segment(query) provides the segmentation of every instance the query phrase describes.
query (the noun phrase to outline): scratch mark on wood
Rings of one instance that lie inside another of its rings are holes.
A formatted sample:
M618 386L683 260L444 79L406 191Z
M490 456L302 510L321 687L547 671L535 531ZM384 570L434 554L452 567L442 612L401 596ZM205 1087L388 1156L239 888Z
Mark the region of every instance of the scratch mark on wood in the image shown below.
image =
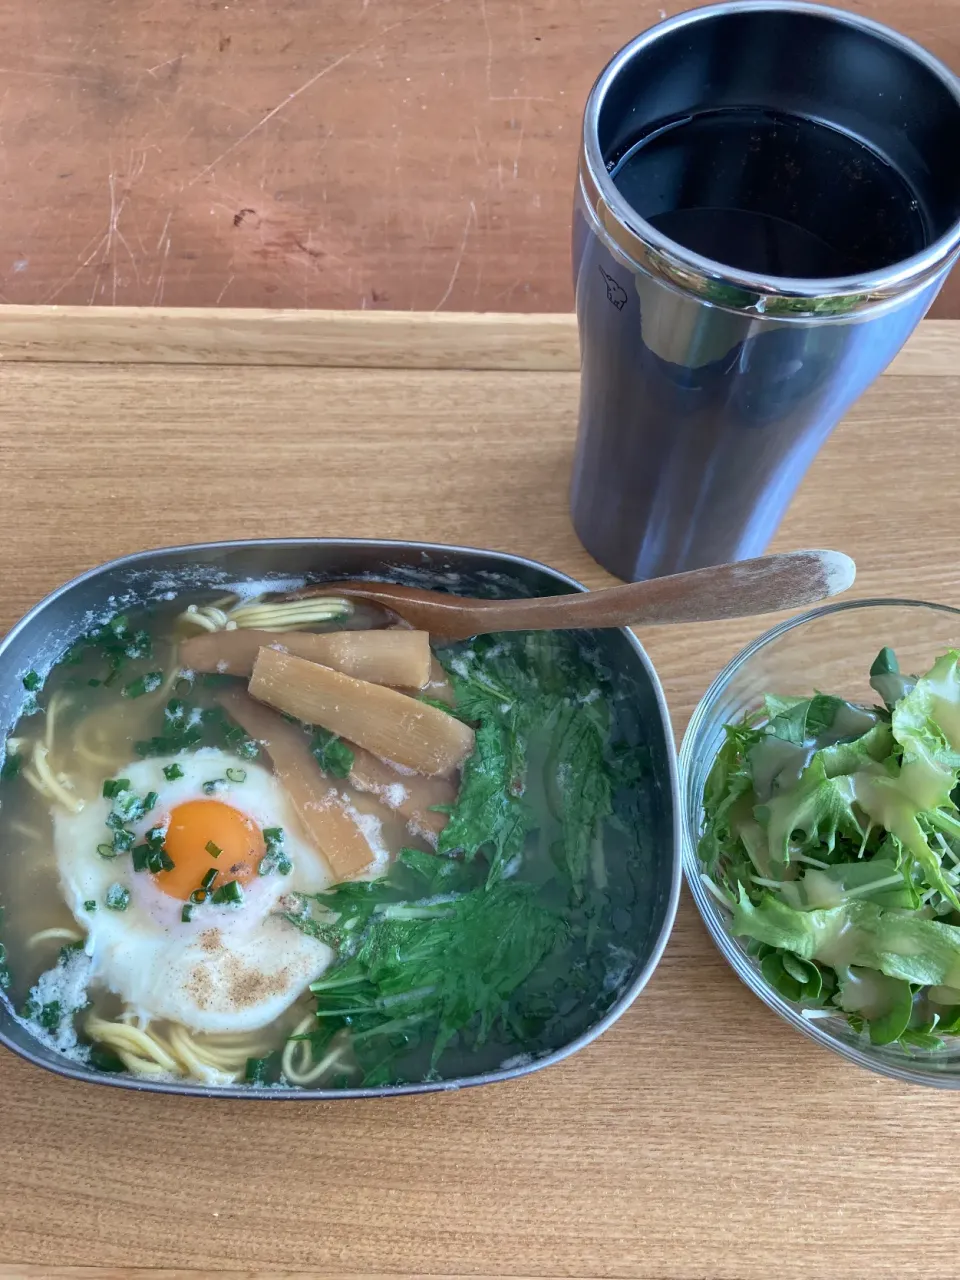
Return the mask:
M163 244L164 238L166 237L172 217L172 211L168 212L156 246L156 252L159 252Z
M231 274L217 296L214 306L219 306L228 289L235 279L235 275Z
M450 297L456 282L464 256L471 228L476 219L476 208L475 203L472 199L469 203L469 209L459 250L450 279L443 295L433 310L438 312Z
M187 55L183 54L178 54L152 67L146 69L146 73L155 77L155 73L165 67L170 66L181 61Z
M156 306L162 304L165 282L165 269L171 246L170 236L166 238L163 257L161 261L156 284L152 301L152 305Z
M212 161L202 168L188 185L193 185L214 170L217 166L299 97L314 87L317 83L342 65L399 28L446 4L449 0L434 0L434 2L389 25L370 38L343 54L311 77L268 112L256 123Z

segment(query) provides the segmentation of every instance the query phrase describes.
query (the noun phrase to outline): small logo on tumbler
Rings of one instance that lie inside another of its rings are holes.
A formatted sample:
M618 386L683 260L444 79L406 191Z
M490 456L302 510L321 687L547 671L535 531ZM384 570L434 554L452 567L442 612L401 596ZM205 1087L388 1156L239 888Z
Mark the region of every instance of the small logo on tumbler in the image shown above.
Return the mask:
M627 300L628 295L621 285L600 266L599 269L606 285L607 298L618 310L622 310Z

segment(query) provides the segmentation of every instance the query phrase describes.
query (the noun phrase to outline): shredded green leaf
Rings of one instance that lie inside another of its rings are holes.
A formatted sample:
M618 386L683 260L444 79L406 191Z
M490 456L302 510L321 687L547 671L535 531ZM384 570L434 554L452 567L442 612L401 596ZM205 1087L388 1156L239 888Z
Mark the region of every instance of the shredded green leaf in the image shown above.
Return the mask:
M884 700L884 707L862 707L819 693L808 699L767 694L763 712L730 726L705 786L699 854L703 870L720 899L731 904L733 933L746 939L766 978L785 998L818 1004L835 1011L878 1045L895 1042L915 1053L942 1049L952 1024L943 1004L960 1006L960 740L960 653L947 652L924 677L902 677L895 653L885 647L871 666L870 683Z
M433 1067L454 1036L464 1036L468 1045L481 1045L507 1017L510 997L548 955L565 943L569 927L559 914L538 902L536 886L509 879L487 889L465 865L412 850L403 850L393 873L382 881L349 883L303 902L303 912L291 918L301 928L339 948L339 962L312 986L320 1022L327 1027L350 1027L352 1042L365 1069L365 1084L385 1078L393 1058L415 1041L430 1040Z

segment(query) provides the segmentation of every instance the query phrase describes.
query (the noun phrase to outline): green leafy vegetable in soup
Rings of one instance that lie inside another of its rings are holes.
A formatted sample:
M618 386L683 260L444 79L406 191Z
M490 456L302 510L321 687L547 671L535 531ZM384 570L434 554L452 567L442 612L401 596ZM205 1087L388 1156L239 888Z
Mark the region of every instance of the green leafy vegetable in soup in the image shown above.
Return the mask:
M840 1015L877 1045L896 1042L911 1052L937 1051L960 1027L960 654L951 650L921 677L901 674L894 652L885 647L871 667L870 682L880 702L863 707L823 693L807 699L768 694L763 709L726 729L726 739L705 785L699 854L707 887L730 909L732 933L744 939L769 982L787 999L803 1002L809 1016Z
M477 1074L548 1052L572 1040L607 1011L636 967L632 939L643 931L648 907L641 892L644 746L637 727L615 713L615 691L586 637L536 633L496 636L432 650L427 634L385 627L383 617L335 600L211 600L200 594L129 609L99 622L49 672L24 674L24 714L7 743L0 774L0 894L7 908L0 948L0 989L18 1017L48 1046L98 1070L257 1087L388 1085ZM798 957L790 972L812 977Z

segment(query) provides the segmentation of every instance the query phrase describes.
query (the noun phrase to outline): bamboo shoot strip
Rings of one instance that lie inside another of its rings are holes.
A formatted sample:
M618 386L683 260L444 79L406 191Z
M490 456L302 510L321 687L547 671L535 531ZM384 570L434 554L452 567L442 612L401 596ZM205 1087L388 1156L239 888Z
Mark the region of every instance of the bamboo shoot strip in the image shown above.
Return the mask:
M445 712L395 690L353 678L295 656L267 647L258 653L249 687L252 696L308 724L318 725L372 752L376 756L429 776L452 776L462 765L475 747L473 730Z
M349 776L350 783L359 790L373 794L407 820L410 834L421 837L434 846L448 819L448 811L456 803L457 789L452 781L441 778L429 778L418 775L401 775L387 763L351 743L354 754L354 763ZM442 811L437 811L437 806L443 806Z
M199 672L211 672L250 677L259 648L270 647L318 663L357 678L375 683L421 690L432 680L432 659L427 632L402 629L347 631L325 634L238 629L197 635L181 643L179 659L183 668Z
M380 851L372 847L345 800L319 768L303 732L241 690L223 690L217 697L225 710L252 738L261 743L272 761L276 777L289 796L307 834L327 863L335 882L359 878L378 858Z

